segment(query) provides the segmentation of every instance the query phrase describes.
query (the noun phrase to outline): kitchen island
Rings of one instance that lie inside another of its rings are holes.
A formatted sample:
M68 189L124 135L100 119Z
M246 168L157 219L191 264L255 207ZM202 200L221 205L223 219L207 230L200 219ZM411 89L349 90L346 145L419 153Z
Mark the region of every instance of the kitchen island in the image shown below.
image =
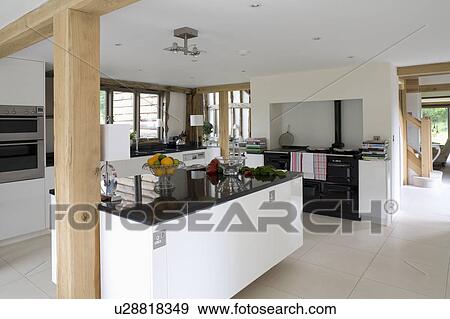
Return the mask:
M121 203L100 203L101 289L103 298L230 298L304 244L301 217L302 207L302 176L297 173L287 173L287 177L277 177L267 180L240 177L222 178L206 175L204 171L178 170L172 178L173 189L158 189L158 179L152 175L142 175L120 178L117 194L123 197Z

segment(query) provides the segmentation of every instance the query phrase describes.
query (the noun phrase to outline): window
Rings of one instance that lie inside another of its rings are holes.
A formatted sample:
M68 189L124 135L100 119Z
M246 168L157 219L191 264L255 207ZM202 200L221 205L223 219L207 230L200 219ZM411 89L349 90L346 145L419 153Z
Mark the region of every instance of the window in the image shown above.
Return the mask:
M234 136L242 140L245 140L251 137L251 113L250 94L246 91L233 91L228 93L229 95L229 124L228 122L230 136ZM217 137L219 134L219 93L209 93L207 96L207 120L214 126L213 130L212 137Z
M230 111L229 119L230 135L242 140L246 140L251 137L251 113L250 96L248 92L244 91L234 91L229 93L229 99L230 103L229 105Z
M101 90L100 93L100 124L106 124L107 112L107 93L105 90Z
M442 145L445 145L449 137L448 125L449 121L449 109L446 107L431 107L425 108L425 106L422 110L422 117L429 117L432 122L432 142Z
M139 93L140 109L140 138L155 139L159 138L159 129L160 129L158 124L163 124L156 121L160 118L160 98L159 94L153 94Z
M219 133L219 93L209 93L206 98L207 104L207 119L213 126L213 132L211 133L211 137L217 137Z
M136 130L134 123L134 93L130 92L125 92L113 91L113 103L112 107L113 113L113 123L129 124L133 130Z
M158 92L153 93L147 92L131 92L115 90L104 86L100 92L100 123L105 124L110 117L112 123L130 124L130 131L135 131L140 133L139 138L153 140L160 139L161 126L163 128L165 118L162 109L163 108L161 96ZM161 123L158 123L157 119L162 119Z

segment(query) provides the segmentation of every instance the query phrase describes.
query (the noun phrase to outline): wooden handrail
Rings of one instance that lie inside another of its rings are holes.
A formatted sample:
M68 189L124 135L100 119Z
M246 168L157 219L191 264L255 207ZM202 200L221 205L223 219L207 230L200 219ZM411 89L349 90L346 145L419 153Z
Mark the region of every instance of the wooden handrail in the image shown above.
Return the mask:
M409 145L408 144L407 149L408 151L416 155L416 157L420 158L418 157L420 157L420 153L411 146Z
M406 118L407 121L419 128L421 128L422 123L421 120L418 119L413 116L409 113L407 113Z
M422 174L422 161L420 155L419 158L415 152L414 152L412 148L408 147L407 156L408 163L408 167L410 168L416 173L420 175Z

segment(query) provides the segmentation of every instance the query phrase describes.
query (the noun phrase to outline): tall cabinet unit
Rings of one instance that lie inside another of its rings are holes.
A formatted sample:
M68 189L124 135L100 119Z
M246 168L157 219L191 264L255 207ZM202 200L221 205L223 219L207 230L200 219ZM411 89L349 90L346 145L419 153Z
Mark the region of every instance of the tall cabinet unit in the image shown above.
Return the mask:
M390 176L391 164L391 160L381 160L371 161L359 160L359 208L362 219L370 219L382 225L391 225L393 216L398 208L398 204L393 201L392 189ZM378 201L381 205L381 214L372 211L372 207L377 209Z
M14 182L0 183L0 246L2 240L8 240L20 236L25 236L42 231L46 230L46 205L45 182L44 178ZM4 58L0 60L0 105L13 106L45 106L45 63L43 62L11 58Z

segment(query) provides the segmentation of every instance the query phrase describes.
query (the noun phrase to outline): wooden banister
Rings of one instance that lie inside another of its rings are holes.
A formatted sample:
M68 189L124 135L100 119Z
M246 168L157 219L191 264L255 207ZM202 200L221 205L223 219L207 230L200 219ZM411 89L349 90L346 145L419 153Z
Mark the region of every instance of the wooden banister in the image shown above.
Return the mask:
M408 163L408 167L412 169L416 174L421 175L422 171L422 162L421 157L417 155L411 147L408 147L407 156Z
M409 113L407 113L406 118L407 122L408 122L414 125L419 128L421 128L422 123L421 120L418 119L413 116Z

